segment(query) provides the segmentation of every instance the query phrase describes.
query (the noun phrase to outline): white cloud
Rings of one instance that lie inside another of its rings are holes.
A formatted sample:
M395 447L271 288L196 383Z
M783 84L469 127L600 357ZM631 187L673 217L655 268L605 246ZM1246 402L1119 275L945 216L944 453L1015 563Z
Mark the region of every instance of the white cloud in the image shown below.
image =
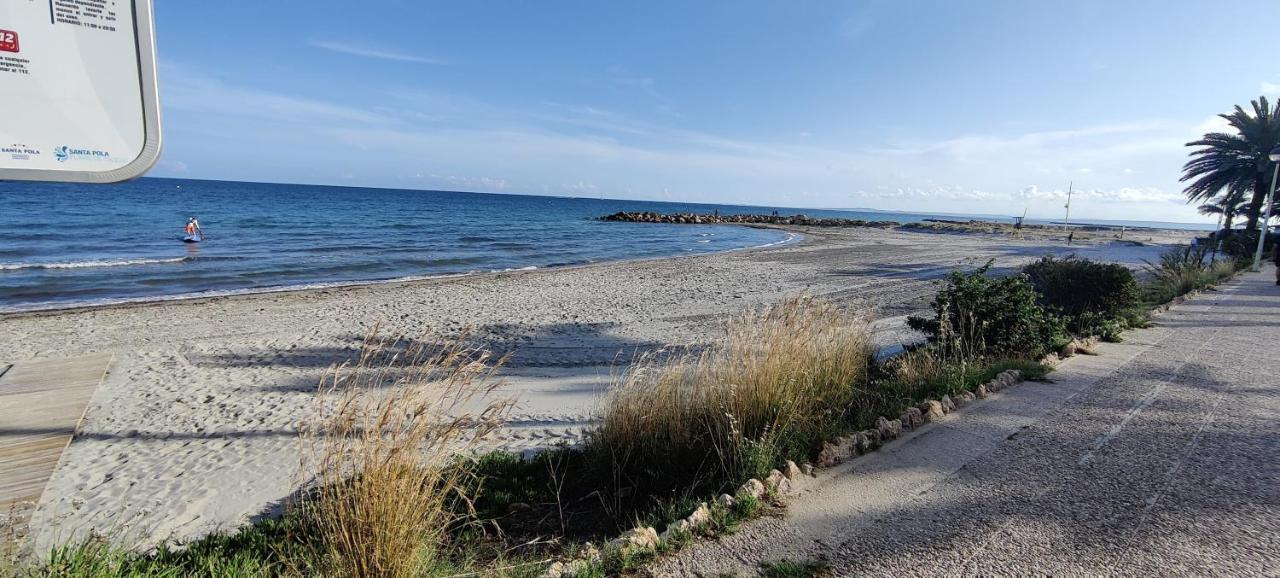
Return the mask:
M184 175L190 172L189 165L181 160L162 159L158 160L155 167L157 171L168 174L177 175Z
M450 64L445 60L437 58L417 55L386 48L339 42L325 41L310 41L311 46L334 52L363 57L392 61L407 62L438 65Z
M507 190L509 183L506 179L486 176L467 176L430 174L426 176L420 173L414 175L414 179L426 182L436 186L447 186L456 190L487 192Z
M891 190L855 191L854 196L869 199L883 198L887 197L917 201L936 201L941 200L994 202L996 207L1006 208L1007 203L1017 203L1015 207L1021 207L1023 203L1038 204L1041 213L1049 213L1067 201L1067 189L1042 189L1035 184L1013 191L991 191L954 186L948 187L920 188L905 187ZM1182 203L1181 194L1167 192L1156 188L1119 188L1115 189L1074 189L1071 194L1073 209L1079 208L1079 203L1091 201L1110 203Z
M657 83L653 77L633 74L617 68L613 68L609 71L612 76L610 81L613 85L621 90L636 92L646 95L657 103L657 110L665 114L679 116L674 110L672 100L657 89Z
M163 91L162 103L166 108L207 114L265 119L275 121L306 122L310 123L327 122L369 124L387 124L395 121L390 117L357 107L345 106L325 101L227 84L218 78L189 73L175 67L167 67L163 72Z
M922 144L874 149L884 153L909 155L938 153L960 158L1003 154L1007 152L1077 144L1083 140L1158 132L1169 127L1169 123L1157 122L1140 123L1102 124L1074 129L1030 132L1011 136L985 135L974 135L958 137ZM1156 141L1157 146L1174 146L1171 141ZM1132 138L1121 141L1130 145L1136 141Z
M855 39L860 37L869 31L874 27L875 21L868 16L862 15L854 17L848 18L842 21L840 27L841 35L847 38Z
M797 144L793 133L780 141L744 139L636 120L594 105L541 103L524 108L506 108L454 95L412 91L381 92L382 103L370 110L221 83L207 78L189 76L176 83L178 99L166 99L166 106L216 120L217 130L242 139L268 133L291 152L270 164L287 181L287 170L310 179L337 178L345 172L369 175L367 185L403 187L406 181L442 188L758 204L844 207L856 204L884 209L1001 214L1030 207L1032 215L1059 213L1068 183L1074 179L1078 202L1073 201L1073 216L1186 221L1197 217L1182 201L1177 180L1189 123L1160 121L1093 125L1019 133L956 135L932 141L841 147ZM418 173L415 177L381 177ZM224 174L199 176L236 178Z
M1197 125L1190 131L1196 139L1203 135L1211 133L1230 133L1235 131L1227 121L1227 120L1218 115L1214 115L1207 118Z
M574 196L585 195L595 195L599 193L600 189L594 184L582 181L578 181L577 183L565 184L560 185L560 191Z
M839 21L839 31L842 36L848 39L857 39L867 34L876 26L876 16L887 3L882 0L864 0L855 4L850 3L854 13Z

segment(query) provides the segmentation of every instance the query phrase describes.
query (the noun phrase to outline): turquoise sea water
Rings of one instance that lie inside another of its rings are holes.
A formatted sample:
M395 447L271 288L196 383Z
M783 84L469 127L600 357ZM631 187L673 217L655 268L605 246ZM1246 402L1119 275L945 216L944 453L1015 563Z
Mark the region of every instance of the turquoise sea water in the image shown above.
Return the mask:
M720 251L782 242L789 236L785 232L724 225L693 226L601 222L596 218L617 211L763 213L775 208L468 193L165 179L144 179L116 185L100 186L0 182L0 312L126 301L528 268ZM909 222L935 216L920 214L776 208L781 212ZM181 243L183 225L191 215L197 216L209 238L201 244Z

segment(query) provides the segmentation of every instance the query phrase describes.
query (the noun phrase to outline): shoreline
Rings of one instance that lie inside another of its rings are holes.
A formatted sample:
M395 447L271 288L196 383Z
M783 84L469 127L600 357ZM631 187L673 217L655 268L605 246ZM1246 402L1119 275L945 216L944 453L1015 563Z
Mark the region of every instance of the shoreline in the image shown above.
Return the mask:
M7 310L0 307L0 319L146 306L163 303L204 303L224 299L250 298L256 296L339 290L376 286L439 282L454 279L494 276L535 271L553 271L625 263L640 263L657 260L690 258L703 256L763 250L805 241L804 231L857 228L894 232L967 236L978 235L1010 235L1013 229L1011 224L976 219L966 222L943 219L927 219L916 223L901 223L892 227L882 227L873 222L862 225L814 225L745 221L728 221L709 223L720 226L778 230L787 234L786 238L771 243L700 253L627 258L561 265L537 265L499 270L461 272L367 280L338 281L224 290L210 290L167 295L102 299L95 302L75 302L68 304L39 304L33 307ZM1061 224L1038 224L1030 224L1019 234L1030 240L1050 238L1069 229ZM1132 235L1183 236L1202 231L1148 227L1129 227L1127 231ZM1123 226L1082 223L1069 227L1084 233L1113 233L1126 230ZM617 214L600 218L605 220Z
M299 285L275 286L234 290L212 290L171 295L112 299L96 303L82 303L11 310L0 309L0 321L11 318L61 314L122 308L141 307L164 303L204 303L224 299L247 298L263 295L274 295L378 286L437 282L455 279L502 275L540 271L557 271L598 266L672 259L678 259L763 250L803 242L806 236L794 227L753 224L731 225L753 228L779 230L788 234L784 239L770 243L701 253L630 258L561 265L536 266L486 271L474 271L359 281L340 281Z

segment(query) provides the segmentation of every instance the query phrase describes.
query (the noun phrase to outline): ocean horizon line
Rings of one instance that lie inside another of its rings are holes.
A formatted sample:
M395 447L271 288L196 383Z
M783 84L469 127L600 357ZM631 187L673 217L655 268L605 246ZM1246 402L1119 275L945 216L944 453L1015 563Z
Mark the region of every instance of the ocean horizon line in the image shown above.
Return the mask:
M177 177L157 177L147 176L137 180L158 181L187 181L282 186L298 186L389 191L409 191L413 192L525 197L647 203L660 203L709 207L732 206L765 210L822 211L850 213L875 213L899 215L926 215L940 217L1011 220L1014 216L983 213L946 212L864 207L808 207L789 205L762 205L747 203L714 202L576 195L542 193L400 187L321 183L284 182ZM1074 224L1122 225L1126 223L1143 223L1165 225L1172 225L1179 229L1213 230L1213 224L1185 221L1133 220L1086 217L1071 220ZM1034 224L1048 224L1060 218L1029 215L1026 222Z

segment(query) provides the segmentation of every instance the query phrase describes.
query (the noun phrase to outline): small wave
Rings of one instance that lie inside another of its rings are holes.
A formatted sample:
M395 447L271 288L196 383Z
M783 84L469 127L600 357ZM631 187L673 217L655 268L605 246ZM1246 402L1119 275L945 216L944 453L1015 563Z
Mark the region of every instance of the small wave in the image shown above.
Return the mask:
M418 267L435 267L455 265L466 265L470 264L481 263L488 260L486 257L474 256L472 257L459 257L430 259L412 260L405 261L406 264Z
M326 245L311 247L304 247L293 250L304 253L334 253L352 251L385 250L385 247L381 245L363 244L347 244L343 245Z
M788 244L792 242L797 241L803 238L803 236L797 233L787 232L786 237L780 240L748 248L753 248L758 249L771 247Z
M493 242L488 244L489 247L497 249L512 250L520 250L535 249L539 248L538 245L518 242Z
M0 263L0 271L11 270L50 269L71 269L105 267L133 266L140 265L168 264L196 260L191 257L175 257L177 258L155 259L97 260L56 263L16 263L6 264Z
M499 242L500 240L496 238L484 236L476 236L462 236L458 238L458 242L469 243L490 243Z
M19 242L44 241L54 241L79 238L81 234L79 231L65 232L42 233L28 232L15 228L15 231L0 231L0 240ZM6 224L6 228L10 226Z

